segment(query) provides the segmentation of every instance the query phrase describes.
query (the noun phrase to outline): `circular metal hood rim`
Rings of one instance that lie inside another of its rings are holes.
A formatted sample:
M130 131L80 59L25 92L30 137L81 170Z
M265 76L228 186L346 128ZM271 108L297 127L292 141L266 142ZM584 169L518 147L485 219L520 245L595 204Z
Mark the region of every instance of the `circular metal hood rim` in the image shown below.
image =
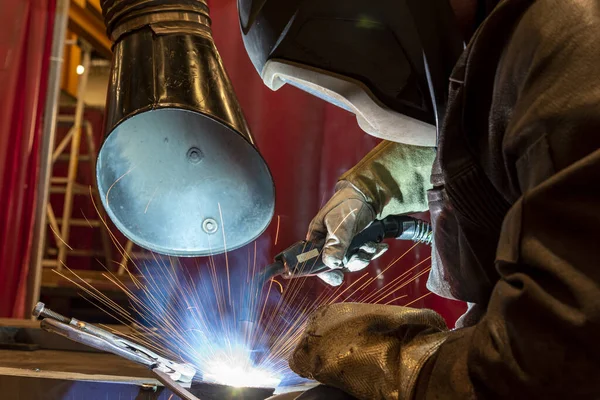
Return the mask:
M105 138L99 150L96 165L96 184L104 210L108 214L111 221L126 238L135 244L151 252L168 256L193 258L217 255L236 250L245 246L257 240L268 228L272 222L275 212L276 188L274 181L273 176L268 164L256 146L248 140L234 128L220 120L215 118L208 114L184 108L176 107L161 107L159 108L148 109L125 118L117 124ZM258 155L262 161L270 178L274 201L269 216L268 221L258 234L250 240L245 243L228 247L222 251L209 252L185 251L173 251L170 249L158 249L157 247L144 244L145 241L136 239L131 230L123 226L113 212L111 208L106 205L105 199L100 190L99 167L101 164L99 161L102 155L102 151L108 138L121 124L130 119L146 112L158 111L159 110L176 110L200 114L236 132Z

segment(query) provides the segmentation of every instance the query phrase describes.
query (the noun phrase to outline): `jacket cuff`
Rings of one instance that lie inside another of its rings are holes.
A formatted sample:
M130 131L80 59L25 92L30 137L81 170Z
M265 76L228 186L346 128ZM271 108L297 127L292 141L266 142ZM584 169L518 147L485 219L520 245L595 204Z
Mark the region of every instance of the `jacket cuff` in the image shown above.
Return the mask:
M438 350L448 336L449 332L438 332L440 333L427 334L417 337L402 346L399 363L400 367L399 376L398 400L408 400L414 397L418 377L425 364Z
M389 215L398 215L425 211L428 209L427 192L431 187L430 180L431 171L436 153L435 148L422 147L390 142L383 142L367 155L354 167L340 177L340 181L347 181L357 188L366 198L368 203L374 208L378 219L382 219Z

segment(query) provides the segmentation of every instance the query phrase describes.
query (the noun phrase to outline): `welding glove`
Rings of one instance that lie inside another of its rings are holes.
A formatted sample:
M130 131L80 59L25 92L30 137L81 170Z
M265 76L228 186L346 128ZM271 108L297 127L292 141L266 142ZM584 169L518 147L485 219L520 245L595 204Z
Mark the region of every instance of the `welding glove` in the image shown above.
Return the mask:
M360 400L395 400L412 398L417 378L421 368L447 337L448 331L443 318L433 311L396 306L350 303L339 303L322 307L311 316L307 326L289 362L290 368L299 375L342 390Z
M324 243L322 258L324 263L332 269L346 268L351 271L358 271L367 266L370 261L384 253L388 249L386 244L368 243L344 265L344 259L347 250L354 236L370 224L375 218L376 214L364 195L348 181L340 181L336 186L336 193L320 211L310 224L307 240ZM326 281L336 273L326 273L322 278Z
M335 194L311 222L307 239L324 242L323 260L326 265L333 269L345 268L350 271L359 271L388 249L386 244L368 243L344 265L344 256L354 236L376 219L382 219L390 215L399 215L424 211L428 210L427 199L427 190L431 189L430 180L431 171L435 156L435 149L384 141L365 157L354 167L343 175L337 185ZM335 283L344 278L341 271L331 271L320 275L323 280Z

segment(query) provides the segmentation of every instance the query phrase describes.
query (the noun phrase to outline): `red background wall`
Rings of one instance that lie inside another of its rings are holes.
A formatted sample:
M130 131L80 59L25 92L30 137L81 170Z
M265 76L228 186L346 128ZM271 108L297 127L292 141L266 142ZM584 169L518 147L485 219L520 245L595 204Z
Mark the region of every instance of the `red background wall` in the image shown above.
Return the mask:
M0 316L22 316L29 261L29 250L31 246L39 156L39 148L49 60L55 4L55 0L3 0L0 4L0 86L2 90L0 97Z
M294 88L286 87L277 92L272 92L264 86L245 53L240 34L235 0L210 0L214 37L257 142L273 173L277 190L276 215L281 219L278 239L275 245L277 218L259 242L259 262L266 263L281 250L305 236L308 224L319 208L331 195L338 176L358 162L378 141L359 130L354 116ZM54 7L53 0L9 0L2 3L0 18L0 80L5 90L0 102L0 316L24 316L22 305L24 283L26 278L32 225L34 186L37 170L37 146L41 133L41 113L45 89L52 14ZM420 245L374 284L372 290L382 286L430 255L430 249ZM451 324L464 309L464 305L431 295L411 305L432 308L442 313ZM408 295L395 304L404 304L425 294L426 273L399 293ZM395 242L383 258L369 268L372 272L384 267L409 248L410 244ZM75 247L96 246L98 241L75 232L73 236L80 242ZM86 269L91 267L87 261L69 258L70 267ZM79 203L74 209L74 218L82 218L81 210L90 215L89 205ZM62 199L52 198L59 214ZM417 271L430 265L426 261ZM350 276L348 282L357 278Z

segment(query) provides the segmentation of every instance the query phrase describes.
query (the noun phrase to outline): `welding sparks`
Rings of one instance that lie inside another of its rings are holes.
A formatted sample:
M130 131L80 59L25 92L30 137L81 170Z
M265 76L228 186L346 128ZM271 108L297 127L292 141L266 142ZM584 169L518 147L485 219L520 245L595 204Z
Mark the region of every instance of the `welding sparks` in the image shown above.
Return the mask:
M109 195L114 186L121 180L133 171L136 167L133 167L130 169L122 175L117 179L115 181L109 188L106 193L105 198L106 203L108 206L109 202ZM99 214L97 207L94 204L94 206Z
M280 282L275 279L271 279L272 282L275 283L279 286L280 292L281 293L283 294L284 290L283 286Z
M273 371L255 366L251 359L243 350L236 354L229 354L223 353L217 355L207 363L205 370L210 371L203 375L204 382L220 384L240 388L248 387L275 388L280 384L281 378L273 375Z
M282 282L272 279L265 283L256 281L264 261L254 242L254 253L249 249L242 252L236 252L194 261L154 256L154 260L138 263L132 260L127 272L135 287L125 283L107 269L104 276L129 298L131 308L127 311L66 268L71 275L55 272L74 283L81 289L87 299L122 323L131 326L133 333L127 337L172 359L190 363L199 371L198 378L206 382L238 387L274 388L293 375L286 363L298 342L312 312L324 305L342 301L353 301L386 304L405 299L408 295L397 292L427 272L429 268L417 270L428 258L407 270L383 287L375 290L368 288L384 273L410 252L414 246L391 263L378 275L372 272L356 275L354 281L336 288L323 287L317 279L303 277ZM107 229L117 248L124 254L124 249L107 227ZM306 294L316 287L320 290L316 298ZM407 303L412 304L425 296Z

